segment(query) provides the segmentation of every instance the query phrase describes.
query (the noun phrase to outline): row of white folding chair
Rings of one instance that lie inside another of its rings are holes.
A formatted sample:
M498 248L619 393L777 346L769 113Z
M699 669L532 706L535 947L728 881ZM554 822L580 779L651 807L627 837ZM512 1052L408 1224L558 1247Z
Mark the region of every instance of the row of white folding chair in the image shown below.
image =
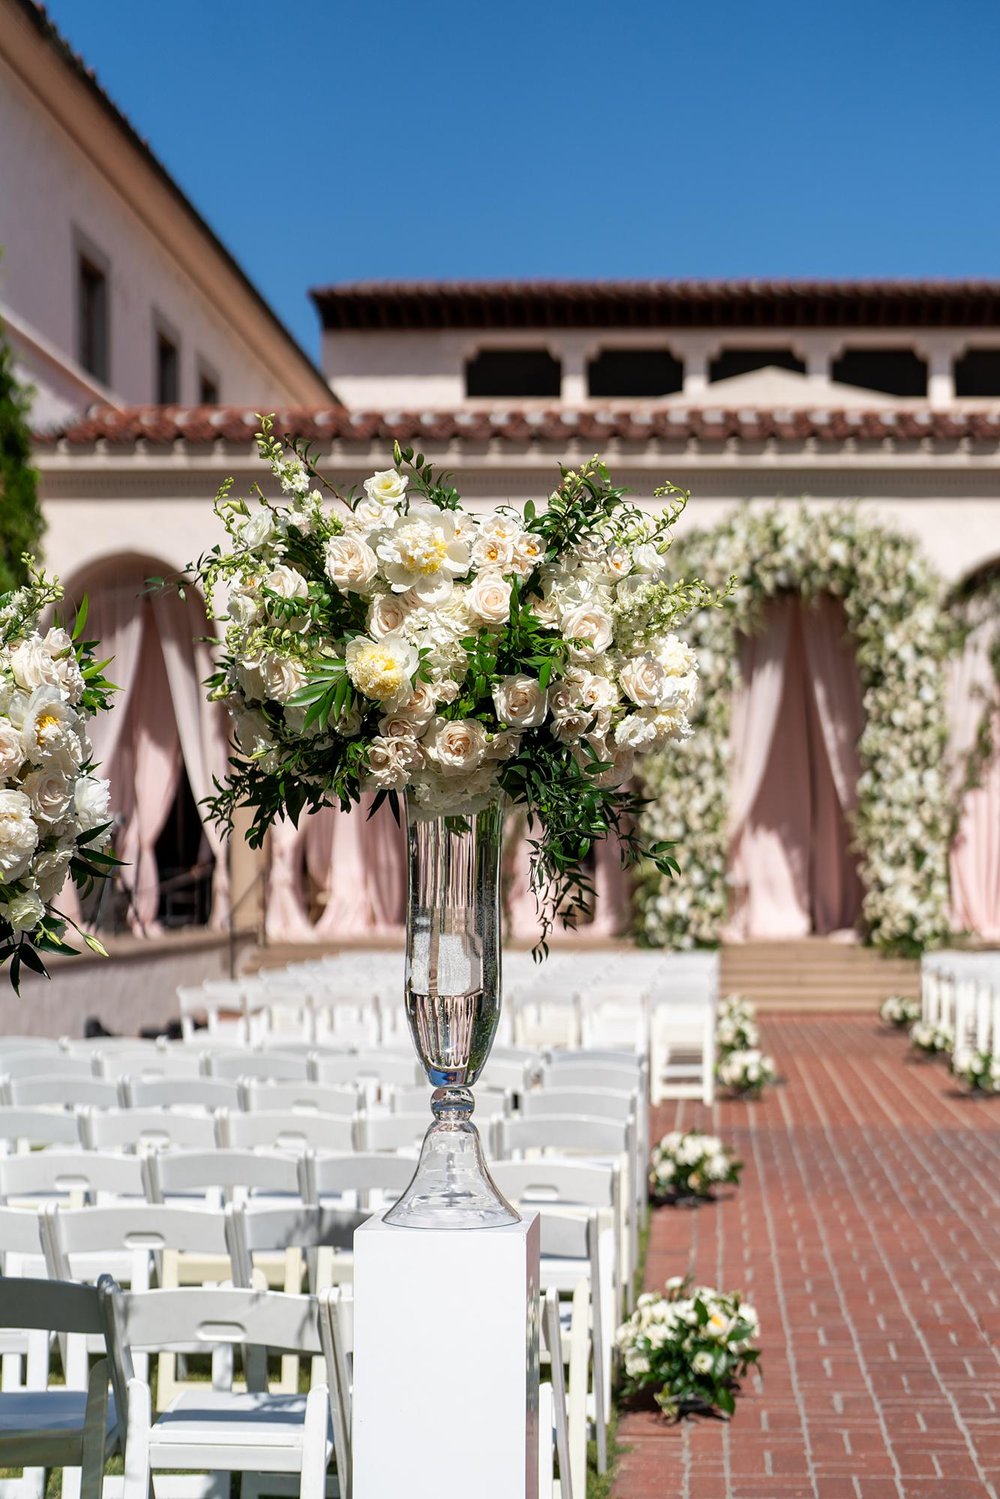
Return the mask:
M954 1055L956 1063L961 1065L971 1052L1000 1054L1000 981L994 983L978 978L960 977L955 980L953 991L954 1005L952 1020L954 1035Z
M705 1104L713 1103L715 1086L717 1002L715 996L699 999L681 999L658 1002L652 1008L650 1029L650 1079L652 1104L657 1104L669 1099L698 1098Z

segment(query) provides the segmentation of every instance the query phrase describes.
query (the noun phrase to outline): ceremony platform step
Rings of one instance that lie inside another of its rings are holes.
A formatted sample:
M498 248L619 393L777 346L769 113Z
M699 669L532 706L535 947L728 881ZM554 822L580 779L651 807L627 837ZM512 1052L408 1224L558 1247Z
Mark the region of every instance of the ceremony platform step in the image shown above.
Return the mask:
M728 945L722 949L721 993L740 993L751 999L761 1011L872 1011L890 994L919 997L919 965L918 961L886 957L874 950L857 944L822 938L807 938L795 941L754 942Z

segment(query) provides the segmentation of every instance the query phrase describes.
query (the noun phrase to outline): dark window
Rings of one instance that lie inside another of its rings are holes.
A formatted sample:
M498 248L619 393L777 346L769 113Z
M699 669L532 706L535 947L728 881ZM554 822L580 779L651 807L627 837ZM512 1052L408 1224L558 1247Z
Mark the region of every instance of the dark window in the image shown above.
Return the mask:
M200 814L186 774L182 772L176 795L155 846L155 855L160 886L157 920L168 928L207 924L211 914L214 857L206 840Z
M203 370L199 374L198 399L200 405L217 405L219 401L219 386L216 376Z
M559 397L561 390L561 364L545 349L484 349L466 364L466 392L469 397Z
M954 370L955 396L988 397L1000 395L1000 348L969 349L962 357L955 361Z
M78 356L80 365L104 384L109 384L109 321L108 282L106 272L86 255L80 254L78 261Z
M792 350L785 348L758 349L740 348L723 349L709 364L709 381L714 382L747 374L768 367L776 367L802 373L806 372L806 365Z
M160 404L176 404L179 399L179 368L178 349L176 344L164 331L156 331L156 401Z
M831 377L833 381L902 397L919 397L927 394L927 363L912 350L903 348L847 349L831 366Z
M588 391L592 397L657 397L680 391L683 386L683 364L668 351L655 349L604 349L588 365Z

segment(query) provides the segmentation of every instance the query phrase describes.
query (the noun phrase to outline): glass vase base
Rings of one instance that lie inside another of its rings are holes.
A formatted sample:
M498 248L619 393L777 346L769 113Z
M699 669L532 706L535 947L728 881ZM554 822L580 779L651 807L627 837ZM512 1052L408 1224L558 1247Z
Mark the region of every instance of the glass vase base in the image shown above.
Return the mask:
M505 1199L490 1177L482 1152L477 1128L469 1122L440 1121L431 1125L426 1134L413 1178L401 1197L384 1216L384 1221L393 1226L434 1230L491 1228L520 1222L520 1216Z

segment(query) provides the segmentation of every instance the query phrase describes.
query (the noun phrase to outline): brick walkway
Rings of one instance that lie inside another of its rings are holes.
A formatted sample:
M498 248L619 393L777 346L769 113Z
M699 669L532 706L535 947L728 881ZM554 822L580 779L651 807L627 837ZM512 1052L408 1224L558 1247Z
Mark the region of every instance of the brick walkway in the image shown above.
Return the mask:
M747 1162L742 1184L726 1200L693 1211L664 1209L655 1212L646 1271L650 1288L689 1267L700 1281L746 1292L762 1316L762 1377L750 1380L730 1424L700 1417L672 1427L655 1414L629 1413L620 1421L615 1499L982 1499L1000 1497L1000 1102L962 1096L942 1065L909 1063L905 1038L886 1032L867 1016L766 1018L763 1038L785 1081L756 1104L668 1105L657 1111L656 1130L695 1124L721 1133Z

